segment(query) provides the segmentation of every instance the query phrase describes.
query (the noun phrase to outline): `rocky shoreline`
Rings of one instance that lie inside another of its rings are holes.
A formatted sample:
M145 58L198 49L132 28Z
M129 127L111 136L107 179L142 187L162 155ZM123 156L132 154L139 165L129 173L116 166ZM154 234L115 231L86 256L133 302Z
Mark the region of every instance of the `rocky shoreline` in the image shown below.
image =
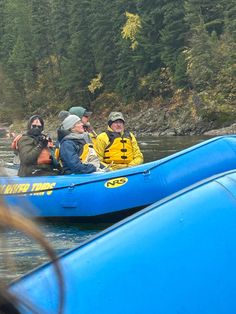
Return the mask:
M205 119L190 107L184 108L178 106L174 107L174 106L168 108L164 107L153 106L149 107L146 106L142 108L136 108L136 110L125 109L121 110L119 107L107 108L96 112L94 111L91 117L91 123L97 133L99 133L107 129L107 117L111 111L122 111L126 120L126 128L131 131L137 136L141 137L146 136L173 136L196 135L206 135L213 136L229 134L236 134L236 123L226 127L219 128L213 120ZM56 114L45 119L45 129L54 139L56 136L56 130L60 124ZM17 134L24 131L28 120L23 120L21 121L16 121L9 127L10 131Z
M219 129L215 129L205 132L204 135L216 136L219 135L236 134L236 123L235 123L230 126Z
M126 118L126 127L135 134L140 137L145 136L173 136L196 135L216 135L232 134L236 133L236 123L228 127L220 128L215 129L214 121L209 121L205 120L198 115L194 115L190 112L182 110L159 110L153 107L144 110L140 110L140 112L130 113L124 113L124 117ZM95 129L98 133L103 131L107 128L106 119L94 119L94 121L92 117L91 122Z

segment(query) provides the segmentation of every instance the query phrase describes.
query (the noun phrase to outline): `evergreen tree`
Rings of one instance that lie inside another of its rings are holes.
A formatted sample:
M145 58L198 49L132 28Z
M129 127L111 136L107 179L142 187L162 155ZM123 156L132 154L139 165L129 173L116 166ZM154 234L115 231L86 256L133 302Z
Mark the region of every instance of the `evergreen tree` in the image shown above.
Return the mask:
M138 75L142 76L161 68L162 64L160 55L161 51L160 42L160 33L163 27L163 11L162 9L164 2L163 0L137 0L137 12L141 19L142 28L139 35L138 40L138 46L136 52L135 60L137 64L137 69Z
M1 11L2 15L1 22L1 53L0 51L1 58L1 62L5 65L8 59L9 55L12 50L14 46L14 44L18 35L18 32L16 22L16 17L17 19L16 12L16 1L5 0L1 0Z
M170 1L166 1L162 8L163 16L163 26L161 32L160 45L161 49L160 56L161 54L161 59L165 66L168 67L173 75L174 77L177 61L181 54L183 59L182 51L186 45L187 26L184 20L184 16L183 0L177 0ZM177 78L175 76L175 81Z
M63 83L67 80L66 68L65 70L65 64L68 59L68 52L70 44L70 33L69 29L70 17L70 9L72 0L52 0L52 34L54 42L54 55L55 65L57 65L57 70L58 70L56 83L57 87L57 95L59 103L64 103L67 92L67 88L68 84Z
M115 25L114 38L116 50L115 62L116 64L116 70L114 71L115 83L114 90L126 101L137 98L138 89L138 79L136 71L136 65L134 60L135 52L131 47L131 43L129 39L124 39L124 36L122 36L122 30L127 22L127 13L137 14L136 1L128 0L118 0L117 5L116 12L114 12L114 23Z
M6 0L0 0L0 63L3 57L3 42L5 23L4 24L5 20L5 6Z
M127 101L160 96L164 98L171 97L174 93L174 88L184 88L190 86L198 92L225 103L235 101L235 83L236 5L234 0L119 0L115 1L105 0L0 0L0 88L2 95L1 103L15 104L20 111L51 107L80 104L88 106L90 101L102 93L111 93L115 91Z
M165 0L153 0L155 1L147 0L148 1L141 0L137 0L137 13L141 19L141 28L139 33L137 36L137 47L133 53L133 62L135 66L136 72L136 77L137 85L139 89L139 97L143 97L147 98L151 96L159 94L158 86L160 85L158 81L161 69L164 65L161 59L161 52L160 37L161 31L163 27L163 13L162 8Z
M40 1L36 0L32 0L32 31L34 35L33 38L33 47L35 58L39 61L46 59L53 53L53 38L52 33L51 10L51 2L47 0L42 0Z
M58 57L61 58L67 57L68 45L69 47L70 39L69 29L70 15L70 11L71 1L65 0L53 0L52 3L52 28L53 36L55 44L55 50Z
M225 17L225 26L227 33L231 35L233 40L236 42L236 5L235 1L229 0L227 0L225 4L225 9L224 13Z
M116 2L108 0L92 0L91 3L92 4L91 9L92 13L91 16L91 41L93 52L96 72L102 74L102 81L107 91L108 90L112 90L115 85L115 79L114 72L116 72L116 64L114 61L116 58L118 53L116 44L115 39L115 32L120 31L116 28L116 24L114 20L116 8Z
M7 122L5 121L12 123L13 119L19 118L22 117L23 113L24 113L23 109L23 102L21 94L17 91L13 82L7 75L2 66L0 66L0 120L3 122Z
M198 91L202 91L207 88L211 88L214 86L216 77L219 70L220 64L218 61L217 51L218 41L216 33L209 35L207 31L202 23L197 29L191 40L191 47L187 51L188 69L188 73L192 84L194 88Z
M31 43L32 39L31 32L31 19L30 0L11 0L6 3L5 10L5 29L2 48L3 52L2 60L4 61L3 70L5 73L4 77L6 76L11 79L16 89L21 96L17 103L21 106L26 102L27 94L31 86L32 78L32 60Z
M138 97L138 79L134 62L133 61L133 50L130 49L130 44L126 41L124 39L122 43L120 43L121 47L120 52L117 58L117 62L118 66L117 70L117 74L119 78L116 86L116 90L122 97L125 101L129 101L133 99L137 99Z
M52 28L52 1L44 0L39 1L35 0L31 0L32 2L32 30L33 36L32 47L34 58L34 76L36 84L33 94L31 96L31 101L33 104L33 109L41 106L45 103L57 102L58 97L58 88L57 84L59 77L59 70L58 61L57 57L55 53L55 43Z
M217 60L220 65L219 70L217 74L216 81L214 88L217 97L221 96L221 104L225 104L231 105L235 104L236 98L236 36L236 25L234 17L235 17L236 10L234 10L236 6L228 3L228 9L226 12L225 27L224 32L219 41L217 48Z
M186 57L184 51L178 55L175 65L174 75L173 78L173 82L177 88L185 88L190 86L190 84L187 73L187 62Z
M87 0L81 0L80 2L74 1L71 6L71 10L70 14L71 18L69 27L70 33L71 42L68 51L68 58L65 64L65 74L63 83L69 95L71 103L73 105L81 103L86 106L90 103L90 94L88 88L89 83L95 76L95 70L90 33L90 2Z
M189 24L193 28L197 27L203 21L206 30L210 33L215 31L217 35L222 34L224 25L224 4L225 0L186 0L185 3L186 14L186 18Z

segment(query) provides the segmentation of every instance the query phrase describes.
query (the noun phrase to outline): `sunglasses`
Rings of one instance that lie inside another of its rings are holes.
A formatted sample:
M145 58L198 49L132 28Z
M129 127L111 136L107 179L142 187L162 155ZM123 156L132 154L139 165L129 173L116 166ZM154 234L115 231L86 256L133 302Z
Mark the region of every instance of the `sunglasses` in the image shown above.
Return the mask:
M31 128L41 128L43 127L39 125L35 125L33 124L32 123Z

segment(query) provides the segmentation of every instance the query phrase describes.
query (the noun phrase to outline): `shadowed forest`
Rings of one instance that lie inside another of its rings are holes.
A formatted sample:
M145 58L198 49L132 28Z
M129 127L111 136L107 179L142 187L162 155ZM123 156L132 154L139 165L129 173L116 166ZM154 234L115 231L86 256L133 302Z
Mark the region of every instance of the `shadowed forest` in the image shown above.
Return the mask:
M234 121L236 113L236 4L234 0L122 0L4 0L0 0L0 120L10 122L36 111L53 115L62 109L66 109L74 105L82 105L92 109L101 110L105 107L119 104L120 108L139 108L140 103L147 107L153 103L157 106L189 107L192 115L201 115L210 120L215 119L221 124Z

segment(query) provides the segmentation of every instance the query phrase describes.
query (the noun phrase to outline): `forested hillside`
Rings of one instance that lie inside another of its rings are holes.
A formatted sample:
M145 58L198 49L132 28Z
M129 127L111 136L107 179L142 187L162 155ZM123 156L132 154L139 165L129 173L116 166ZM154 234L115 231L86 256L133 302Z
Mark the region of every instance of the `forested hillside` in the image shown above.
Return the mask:
M123 106L138 103L153 103L153 98L160 106L189 106L192 115L202 115L206 118L227 121L236 117L236 0L39 0L0 0L0 106L1 120L10 120L14 117L20 117L36 110L53 114L72 105L81 105L98 109L107 102L118 102Z

